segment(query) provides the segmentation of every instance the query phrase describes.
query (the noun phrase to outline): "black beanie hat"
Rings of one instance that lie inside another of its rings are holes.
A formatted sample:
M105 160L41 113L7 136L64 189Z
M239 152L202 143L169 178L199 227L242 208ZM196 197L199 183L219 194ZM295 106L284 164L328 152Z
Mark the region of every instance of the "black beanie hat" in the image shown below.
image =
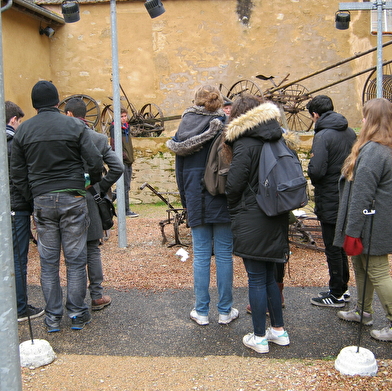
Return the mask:
M39 109L39 108L56 106L59 102L59 97L58 92L55 86L51 82L47 81L38 81L34 86L31 94L32 104L35 109Z

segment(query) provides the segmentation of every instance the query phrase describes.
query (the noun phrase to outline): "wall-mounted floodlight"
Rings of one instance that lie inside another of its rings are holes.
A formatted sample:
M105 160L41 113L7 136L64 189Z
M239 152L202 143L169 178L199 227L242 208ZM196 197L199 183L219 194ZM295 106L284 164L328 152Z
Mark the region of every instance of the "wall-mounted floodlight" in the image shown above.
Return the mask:
M76 0L65 0L62 2L61 9L64 19L65 23L71 23L76 22L80 20L79 7L78 1Z
M55 34L55 30L48 26L47 27L43 29L44 28L40 28L39 32L41 36L42 35L45 35L50 38Z
M165 12L165 10L161 1L159 0L146 0L145 5L146 8L151 18L153 18L157 17L161 15Z
M345 30L349 28L350 18L350 12L348 11L338 11L337 13L336 11L335 18L336 28L340 30Z

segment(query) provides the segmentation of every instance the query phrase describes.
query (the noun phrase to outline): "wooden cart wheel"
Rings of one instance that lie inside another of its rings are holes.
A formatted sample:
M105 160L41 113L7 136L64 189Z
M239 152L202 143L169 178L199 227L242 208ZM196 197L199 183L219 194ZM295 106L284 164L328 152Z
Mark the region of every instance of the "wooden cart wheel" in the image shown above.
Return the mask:
M156 105L152 103L148 103L142 107L141 112L140 110L140 115L143 119L143 136L157 137L163 132L164 128L164 121L162 120L163 116L162 110ZM155 120L150 122L149 120Z
M370 73L365 83L362 95L362 103L364 104L369 100L373 99L377 97L377 70L375 70ZM392 68L391 63L383 66L382 96L385 98L392 102Z
M254 95L258 97L263 97L263 94L260 88L253 81L249 80L241 80L237 82L229 89L227 96L230 100L234 100L242 94L244 93L248 93L252 95Z
M105 105L104 109L102 110L101 121L101 132L105 134L106 136L110 138L110 127L114 120L113 106L111 105ZM135 109L128 106L127 110L128 112L128 123L133 122L135 121L134 112L135 114Z
M87 112L85 118L89 125L94 128L98 125L100 117L100 111L98 103L91 97L87 95L81 94L76 94L68 97L64 99L59 103L58 107L60 111L65 114L64 109L66 104L70 99L75 98L79 98L83 100L86 105Z
M309 100L308 91L305 87L299 84L294 84L290 86L283 89L279 98L279 103L281 103L286 116L286 120L290 131L309 131L313 124L313 122L307 109L306 108L306 104Z
M113 109L111 105L105 105L104 109L102 110L102 114L100 119L101 127L101 132L110 138L110 131L109 133L110 126L113 122L114 118L113 111Z

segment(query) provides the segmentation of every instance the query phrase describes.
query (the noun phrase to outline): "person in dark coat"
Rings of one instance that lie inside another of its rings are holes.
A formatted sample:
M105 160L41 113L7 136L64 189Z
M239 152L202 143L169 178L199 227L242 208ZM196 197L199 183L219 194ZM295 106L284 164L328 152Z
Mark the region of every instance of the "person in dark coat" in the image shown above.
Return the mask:
M102 285L103 279L103 271L101 258L100 243L103 237L103 228L98 206L91 193L87 191L86 196L88 211L90 222L87 235L87 271L89 283L89 289L91 300L91 308L93 311L100 310L111 304L111 297L107 295L103 295L103 289ZM90 135L93 142L102 156L103 162L107 165L108 170L99 183L94 184L95 191L102 196L106 195L113 184L119 179L123 172L123 165L109 144L107 136L94 130L89 128L85 120L86 112L86 105L81 98L71 98L66 104L64 110L65 114L72 117L78 118L86 124L86 130Z
M13 244L13 250L15 277L17 308L17 313L18 321L25 321L30 317L31 320L44 314L43 308L33 306L28 304L27 285L27 270L28 256L30 237L30 218L33 208L32 202L26 200L17 189L12 182L10 172L9 175L9 180ZM10 168L11 160L12 146L15 133L24 116L22 109L17 105L10 101L5 101L6 132L8 159L8 164Z
M249 300L252 310L253 332L244 336L243 344L259 353L269 353L268 341L281 345L286 345L290 344L288 335L284 328L281 297L274 273L275 269L275 263L286 263L289 257L288 228L289 217L288 213L272 217L267 216L259 207L255 195L258 189L258 171L261 152L265 142L279 140L282 136L282 130L278 122L280 111L273 103L269 102L260 104L260 100L253 95L245 94L234 101L226 134L226 143L232 147L232 159L226 185L226 191L233 235L234 254L242 257L248 276ZM272 327L266 330L266 308L268 308Z
M11 160L11 179L26 200L34 200L34 217L37 227L41 269L41 285L46 305L44 322L49 333L60 331L63 314L63 294L59 276L60 252L63 250L67 272L67 290L66 309L71 322L71 329L80 330L91 321L91 314L85 301L87 276L86 272L87 252L86 240L89 220L85 195L85 160L92 184L100 181L103 167L101 155L95 146L81 121L61 114L58 108L59 98L57 89L51 82L43 80L36 83L32 89L31 96L33 107L38 111L36 115L20 125L14 137Z
M311 299L312 305L328 307L343 307L350 298L350 294L348 289L349 273L348 259L343 249L333 245L339 202L338 182L343 164L349 154L356 139L356 134L348 125L346 118L342 115L334 111L333 102L328 96L320 95L312 99L307 106L309 112L315 124L315 133L312 146L311 157L308 168L308 174L314 187L315 207L315 213L320 221L330 277L329 282L329 290L319 293L318 297Z
M222 109L223 99L219 91L214 86L204 85L197 90L195 94L194 105L185 110L178 129L173 139L168 141L167 145L176 155L176 178L183 207L187 209L188 222L192 232L194 258L193 262L194 276L195 308L190 313L191 319L203 326L209 324L209 307L210 299L209 290L211 257L214 252L215 257L219 300L217 305L219 314L218 323L227 324L238 317L238 310L232 307L233 302L232 289L233 276L232 237L230 226L230 218L225 194L213 196L207 192L202 183L209 148L214 138L224 127L224 114Z
M370 335L377 340L392 342L392 279L390 273L390 263L388 257L392 252L392 226L391 221L392 205L392 104L387 99L377 98L366 102L363 108L364 123L351 153L345 162L342 171L339 212L336 226L335 245L343 247L351 258L354 270L357 290L357 299L356 306L351 310L337 312L338 317L346 321L359 322L369 326L373 324L373 308L374 292L376 292L387 318L388 326L381 329L374 329L370 331Z

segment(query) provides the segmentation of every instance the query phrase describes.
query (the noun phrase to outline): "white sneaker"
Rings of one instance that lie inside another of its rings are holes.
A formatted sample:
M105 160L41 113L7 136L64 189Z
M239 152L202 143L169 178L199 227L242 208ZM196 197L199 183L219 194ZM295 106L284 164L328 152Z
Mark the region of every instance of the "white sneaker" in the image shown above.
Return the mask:
M254 333L249 333L243 337L243 344L249 348L253 349L254 350L259 353L268 353L269 351L268 340L264 337L259 337L254 335Z
M289 345L290 343L289 337L287 332L285 331L276 331L271 328L268 328L266 332L266 339L270 342L283 346Z
M338 317L343 320L352 322L356 322L360 323L361 319L360 311L356 308L348 311L338 311L337 314ZM374 325L373 324L373 319L372 314L365 312L363 313L362 324L368 326Z
M374 338L381 341L392 341L392 324L391 327L384 327L383 329L379 330L372 330L370 331L370 335Z
M191 309L193 310L190 313L190 318L196 322L198 324L203 326L209 324L209 321L208 316L199 315L195 309Z
M229 314L219 314L219 318L218 323L221 324L228 324L235 319L239 317L239 312L237 309L233 308L232 308Z

